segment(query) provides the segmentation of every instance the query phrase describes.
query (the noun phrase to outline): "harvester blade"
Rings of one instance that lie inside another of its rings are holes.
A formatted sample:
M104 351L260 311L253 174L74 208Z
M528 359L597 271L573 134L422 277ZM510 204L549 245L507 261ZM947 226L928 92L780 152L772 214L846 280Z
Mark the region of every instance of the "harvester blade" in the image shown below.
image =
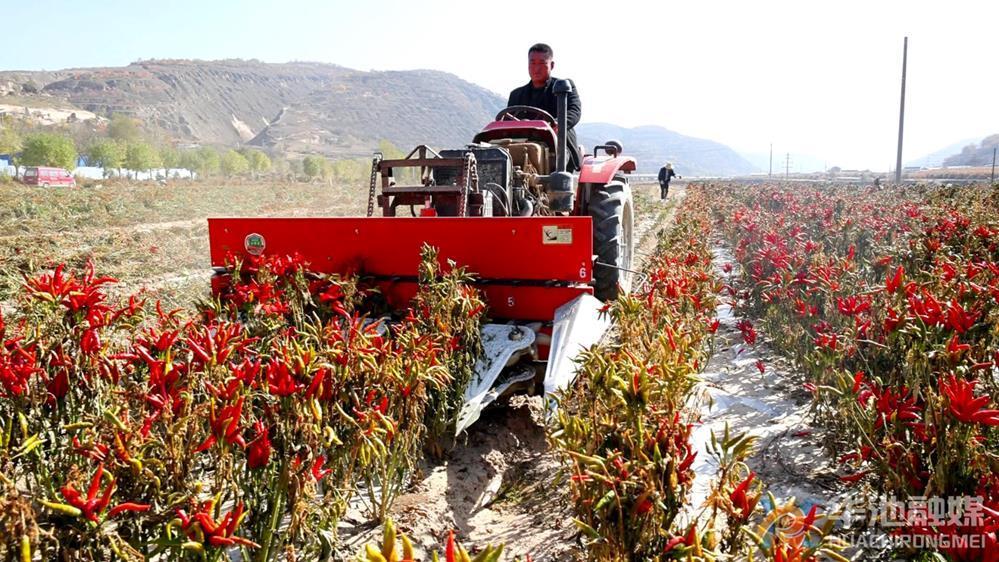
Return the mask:
M527 349L534 343L535 335L533 331L524 327L504 324L487 324L482 327L483 356L476 362L475 373L464 394L464 402L456 423L455 435L458 435L478 419L483 409L490 403L496 400L512 384L534 377L533 369L520 376L508 376L494 386L497 380L515 353Z

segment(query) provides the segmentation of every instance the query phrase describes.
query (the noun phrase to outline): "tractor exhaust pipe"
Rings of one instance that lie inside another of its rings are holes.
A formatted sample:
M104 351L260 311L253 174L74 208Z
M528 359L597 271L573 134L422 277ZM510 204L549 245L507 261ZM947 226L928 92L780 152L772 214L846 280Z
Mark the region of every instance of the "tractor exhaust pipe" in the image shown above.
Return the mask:
M557 80L554 85L553 90L557 98L557 124L556 171L549 176L547 188L550 209L554 212L571 212L574 206L575 186L575 177L567 171L567 98L572 89L572 84L567 80Z
M567 172L567 102L568 95L572 90L572 86L568 80L557 80L553 86L553 90L557 99L557 139L556 172Z

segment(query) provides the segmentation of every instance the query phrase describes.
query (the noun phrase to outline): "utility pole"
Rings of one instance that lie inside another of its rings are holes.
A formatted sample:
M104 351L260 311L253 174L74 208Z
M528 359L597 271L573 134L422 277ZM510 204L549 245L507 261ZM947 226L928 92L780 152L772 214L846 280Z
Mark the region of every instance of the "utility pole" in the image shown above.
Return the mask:
M785 171L785 179L789 179L789 169L791 161L790 160L790 155L788 152L786 155L785 166L786 170Z
M895 183L900 185L902 177L902 157L903 137L904 119L905 97L907 57L907 43L908 39L906 35L903 45L903 58L901 88L900 111L899 123L898 142L896 163L895 170Z
M770 147L770 158L769 167L768 178L772 178L773 162L773 145L771 142Z
M999 147L994 147L993 152L992 168L991 173L991 178L990 183L995 185L995 176L996 162L997 150L999 150Z

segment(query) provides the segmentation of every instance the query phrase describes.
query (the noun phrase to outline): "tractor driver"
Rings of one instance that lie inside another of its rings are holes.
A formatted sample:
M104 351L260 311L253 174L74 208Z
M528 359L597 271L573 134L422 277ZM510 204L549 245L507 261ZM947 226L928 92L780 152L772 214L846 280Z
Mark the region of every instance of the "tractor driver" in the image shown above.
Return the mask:
M530 82L511 91L507 106L519 105L535 107L544 110L553 116L557 116L557 99L552 87L557 79L551 75L554 65L553 49L548 45L543 43L536 43L529 48L528 54ZM574 129L581 116L581 103L575 84L569 80L573 90L568 94L567 105L567 166L570 171L579 170L581 158Z

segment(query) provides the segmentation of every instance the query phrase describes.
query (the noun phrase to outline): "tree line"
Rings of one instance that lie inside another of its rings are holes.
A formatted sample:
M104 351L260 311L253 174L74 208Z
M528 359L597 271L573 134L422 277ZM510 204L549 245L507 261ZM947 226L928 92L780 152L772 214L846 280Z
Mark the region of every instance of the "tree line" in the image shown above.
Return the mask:
M257 148L219 149L208 146L180 148L156 139L143 128L140 120L122 115L113 115L103 132L82 139L66 130L43 130L0 123L0 154L11 155L13 166L51 166L75 170L79 156L83 156L88 165L104 168L106 176L113 170L122 175L124 171L146 171L164 169L188 169L203 178L221 175L225 177L250 176L256 178L268 174L333 182L367 182L372 161L367 158L333 160L317 155L308 155L301 159L274 158ZM388 141L381 141L377 149L388 158L400 158L403 154Z

